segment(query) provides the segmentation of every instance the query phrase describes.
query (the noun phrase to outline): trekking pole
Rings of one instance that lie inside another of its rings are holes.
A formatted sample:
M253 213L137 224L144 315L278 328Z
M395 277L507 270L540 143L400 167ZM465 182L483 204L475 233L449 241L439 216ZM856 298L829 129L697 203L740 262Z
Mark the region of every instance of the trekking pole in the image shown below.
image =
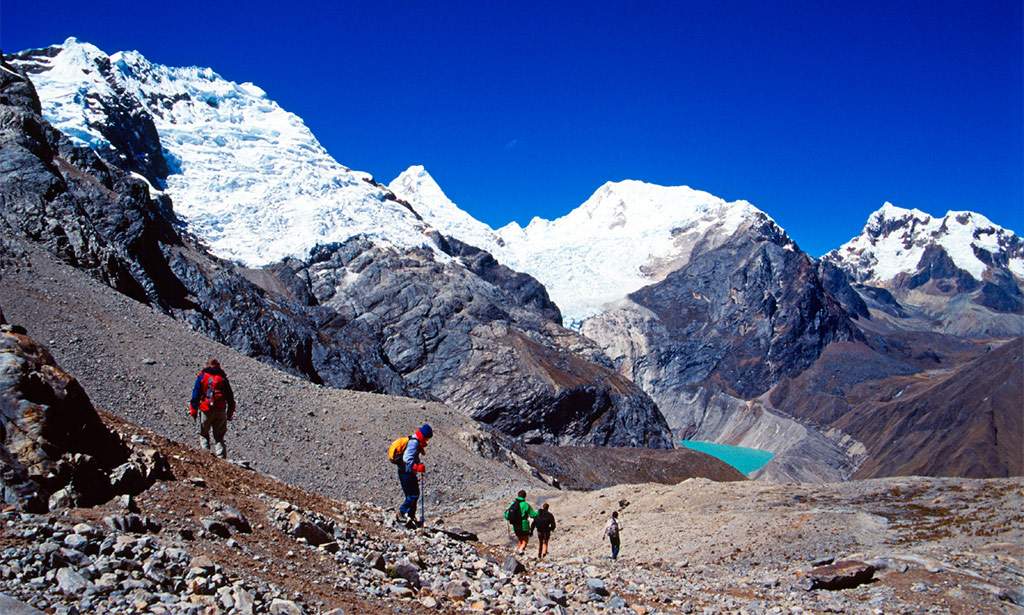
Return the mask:
M426 501L424 488L423 487L425 484L425 472L424 470L421 482L420 509L420 515L419 524L421 528L424 524L425 512L425 501Z

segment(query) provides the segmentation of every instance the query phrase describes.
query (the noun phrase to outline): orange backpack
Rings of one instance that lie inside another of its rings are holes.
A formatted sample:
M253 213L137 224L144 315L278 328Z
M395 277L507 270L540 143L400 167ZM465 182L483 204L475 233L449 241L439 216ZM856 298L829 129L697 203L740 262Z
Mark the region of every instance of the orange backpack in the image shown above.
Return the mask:
M400 437L391 444L388 451L388 457L392 464L400 465L410 437Z

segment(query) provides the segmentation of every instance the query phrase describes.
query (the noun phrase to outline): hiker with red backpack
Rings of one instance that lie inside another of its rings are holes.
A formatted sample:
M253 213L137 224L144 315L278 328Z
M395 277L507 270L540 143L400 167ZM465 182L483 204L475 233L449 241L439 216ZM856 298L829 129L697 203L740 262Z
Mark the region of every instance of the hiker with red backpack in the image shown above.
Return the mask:
M424 424L413 436L406 438L400 438L393 442L389 450L389 459L398 466L398 477L405 499L400 507L396 517L398 522L409 527L416 527L422 524L422 515L419 522L415 520L417 503L420 496L420 487L417 473L424 473L425 467L420 460L420 456L425 450L427 443L432 436L432 430L429 424Z
M196 418L201 412L200 432L202 448L209 450L210 444L210 432L212 428L215 443L214 454L222 458L226 458L226 447L224 441L227 428L227 421L232 420L235 409L235 399L229 382L217 359L210 359L197 377L194 386L189 411L190 416Z

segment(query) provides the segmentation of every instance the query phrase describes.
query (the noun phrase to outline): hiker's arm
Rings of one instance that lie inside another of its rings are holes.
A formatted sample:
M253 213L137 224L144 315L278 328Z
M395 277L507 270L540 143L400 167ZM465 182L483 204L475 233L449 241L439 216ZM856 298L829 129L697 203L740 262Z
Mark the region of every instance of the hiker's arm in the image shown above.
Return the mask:
M228 418L231 418L236 408L236 404L232 389L229 381L225 378L225 394L227 406Z
M196 379L194 386L190 403L190 407L194 410L198 410L201 396L202 394L202 373Z
M405 471L423 471L423 464L418 463L419 449L419 441L414 437L409 438L402 460ZM415 469L419 465L419 470Z

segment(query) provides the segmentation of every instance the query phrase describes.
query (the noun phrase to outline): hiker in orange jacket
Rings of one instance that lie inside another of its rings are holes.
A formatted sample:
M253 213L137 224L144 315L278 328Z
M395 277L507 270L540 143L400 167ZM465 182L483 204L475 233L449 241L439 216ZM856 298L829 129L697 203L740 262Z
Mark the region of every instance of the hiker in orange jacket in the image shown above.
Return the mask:
M407 442L401 461L398 465L398 477L405 499L398 512L397 521L410 526L416 526L416 508L420 493L419 481L417 475L425 470L424 464L420 461L420 457L432 435L432 430L429 424L424 424Z

